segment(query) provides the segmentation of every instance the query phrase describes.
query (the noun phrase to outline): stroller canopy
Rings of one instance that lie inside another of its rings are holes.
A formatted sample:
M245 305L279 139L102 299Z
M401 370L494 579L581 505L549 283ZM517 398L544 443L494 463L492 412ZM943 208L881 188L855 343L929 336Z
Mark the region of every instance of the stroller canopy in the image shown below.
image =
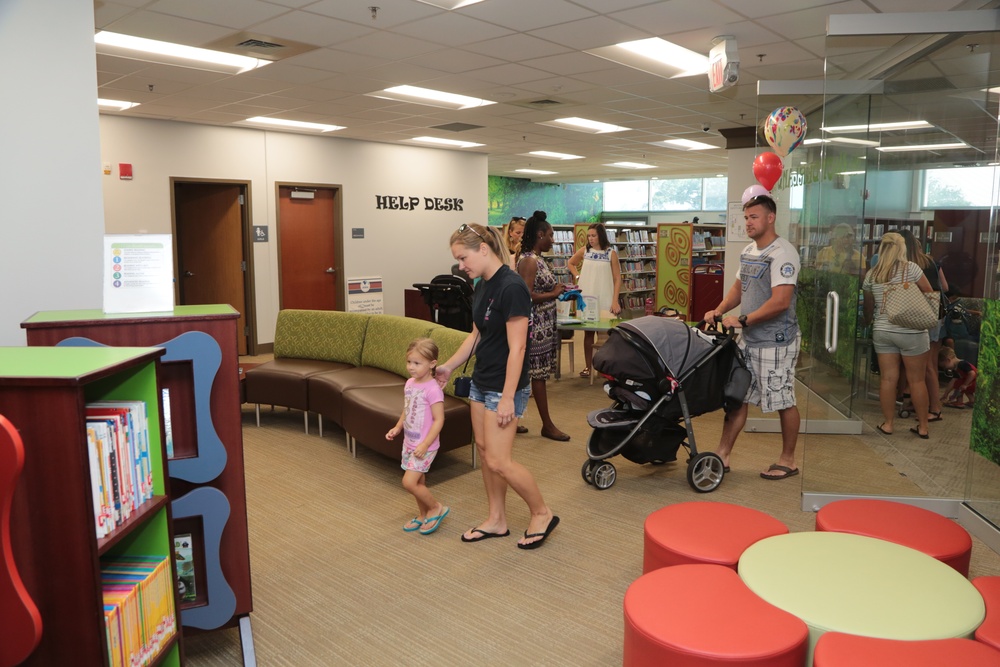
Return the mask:
M706 355L711 351L714 345L713 338L694 328L688 326L682 321L671 318L652 316L646 316L621 323L617 326L637 336L649 346L658 356L671 375L676 378L681 377Z

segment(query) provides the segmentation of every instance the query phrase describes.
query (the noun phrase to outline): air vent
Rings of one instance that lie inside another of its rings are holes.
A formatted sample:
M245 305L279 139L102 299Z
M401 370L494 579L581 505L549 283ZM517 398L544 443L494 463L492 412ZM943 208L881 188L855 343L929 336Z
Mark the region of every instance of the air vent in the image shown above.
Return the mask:
M247 39L235 45L239 48L258 49L281 49L286 47L284 45L257 39Z
M529 102L532 106L543 106L560 105L563 103L558 101L550 99L542 99Z
M454 132L461 132L474 129L478 129L484 126L465 123L456 122L432 127L430 129L440 130Z

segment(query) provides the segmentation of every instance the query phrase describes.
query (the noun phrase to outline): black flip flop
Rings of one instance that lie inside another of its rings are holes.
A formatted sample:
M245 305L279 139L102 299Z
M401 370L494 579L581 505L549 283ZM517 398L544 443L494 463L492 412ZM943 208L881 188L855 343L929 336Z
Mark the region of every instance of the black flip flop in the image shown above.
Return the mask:
M543 533L534 533L530 534L525 531L524 538L527 539L538 537L542 538L533 542L527 543L517 543L517 547L520 549L534 549L539 548L558 524L560 520L558 516L553 515L547 527Z
M884 423L875 427L880 432L885 435L890 436L894 433L883 430Z
M927 434L921 434L918 429L919 428L914 427L909 429L911 432L916 434L922 439L929 439L929 433Z
M476 542L491 538L496 538L505 537L510 535L509 529L502 533L493 533L485 531L479 528L473 528L470 532L475 533L479 533L480 537L467 538L464 534L461 536L461 540L468 543L472 542Z

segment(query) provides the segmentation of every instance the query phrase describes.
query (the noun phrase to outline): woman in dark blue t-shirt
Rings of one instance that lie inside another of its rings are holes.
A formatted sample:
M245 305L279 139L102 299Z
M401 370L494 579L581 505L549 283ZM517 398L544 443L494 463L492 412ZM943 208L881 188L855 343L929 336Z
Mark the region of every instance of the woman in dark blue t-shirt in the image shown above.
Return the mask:
M463 542L474 542L494 537L504 537L510 534L506 516L505 499L508 485L526 502L531 514L529 524L517 546L523 549L533 549L540 546L560 521L545 503L538 487L530 472L511 457L518 418L524 415L530 393L528 378L527 337L531 312L531 298L526 284L507 264L508 254L495 234L481 225L461 225L450 239L452 254L469 277L481 279L476 287L473 305L473 329L453 356L437 368L437 380L444 386L455 369L465 363L475 351L476 359L469 398L473 431L480 459L489 508L489 517L462 535Z

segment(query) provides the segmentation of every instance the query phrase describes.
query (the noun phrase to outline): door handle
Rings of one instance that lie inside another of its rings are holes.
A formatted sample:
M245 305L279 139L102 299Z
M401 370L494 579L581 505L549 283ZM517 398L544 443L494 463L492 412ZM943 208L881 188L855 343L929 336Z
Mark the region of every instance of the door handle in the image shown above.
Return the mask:
M185 271L183 275L185 276L183 277L193 277L195 274L193 272L189 271Z
M325 273L330 274L334 274L336 273L336 269L332 267L331 267L327 269L326 268Z
M836 351L838 342L839 318L839 295L833 291L827 293L825 336L825 345L828 352L833 353Z

